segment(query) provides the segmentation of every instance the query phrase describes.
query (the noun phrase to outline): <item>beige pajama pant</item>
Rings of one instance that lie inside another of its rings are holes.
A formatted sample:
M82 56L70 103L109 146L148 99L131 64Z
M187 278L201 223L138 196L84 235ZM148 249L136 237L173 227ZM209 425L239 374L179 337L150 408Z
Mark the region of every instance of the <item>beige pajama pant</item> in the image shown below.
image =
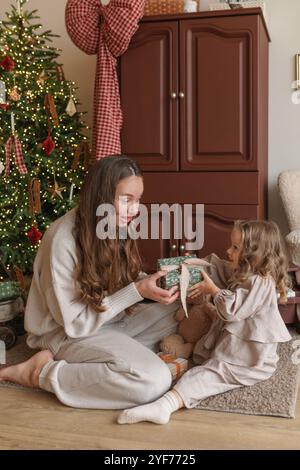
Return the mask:
M39 383L41 388L55 394L60 401L66 405L78 408L105 409L121 409L151 402L165 393L170 387L172 378L168 366L155 354L157 344L163 337L175 332L178 323L174 320L174 315L179 306L179 300L170 305L165 305L157 303L139 303L131 315L122 312L111 321L103 325L95 336L76 339L67 338L54 357L54 361L46 364L43 368L39 377Z
M228 361L224 361L224 357L218 357L218 353L213 349L206 349L203 346L203 340L201 340L195 345L193 360L197 365L186 372L179 381L175 384L174 389L178 392L182 399L186 408L193 408L197 406L201 400L222 393L245 386L250 386L270 378L275 371L278 358L276 353L277 343L270 346L269 355L265 357L265 363L256 366L245 363L237 362L239 356L228 357ZM223 337L230 335L229 333L220 331L216 333L224 336ZM243 346L243 340L238 340L241 344L240 353Z

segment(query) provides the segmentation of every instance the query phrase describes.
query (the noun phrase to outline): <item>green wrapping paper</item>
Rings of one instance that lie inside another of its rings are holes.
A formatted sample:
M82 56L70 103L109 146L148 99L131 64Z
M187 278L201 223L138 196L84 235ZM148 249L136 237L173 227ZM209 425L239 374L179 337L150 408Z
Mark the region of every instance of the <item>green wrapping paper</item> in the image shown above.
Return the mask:
M19 283L15 281L9 281L5 282L0 282L0 301L3 301L17 298L17 297L21 296L21 289Z
M175 285L179 285L180 282L181 266L184 261L188 259L195 259L195 255L190 255L186 256L182 256L170 258L164 258L158 260L158 270L163 270L167 266L178 265L178 268L169 272L164 276L160 279L160 286L165 289L169 289ZM203 279L201 273L203 267L195 267L187 265L190 277L188 287L190 287L195 284L199 282Z
M158 259L158 269L162 271L167 271L167 274L160 279L160 286L165 289L169 289L175 285L179 285L181 302L186 315L188 317L187 305L186 300L188 293L188 288L203 280L201 272L204 268L211 265L207 261L199 259L192 255L187 256L162 259Z

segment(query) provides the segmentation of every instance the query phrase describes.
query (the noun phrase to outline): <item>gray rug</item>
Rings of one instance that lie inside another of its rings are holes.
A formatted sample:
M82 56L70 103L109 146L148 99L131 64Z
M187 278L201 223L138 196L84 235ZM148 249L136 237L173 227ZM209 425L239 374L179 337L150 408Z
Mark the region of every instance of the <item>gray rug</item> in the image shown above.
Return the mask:
M259 384L249 387L245 387L214 396L201 401L197 408L206 410L257 415L275 416L289 418L294 418L296 405L300 373L300 353L296 354L295 341L300 339L300 335L291 330L291 334L293 338L290 342L279 345L278 353L280 358L277 370L271 378ZM7 364L15 364L28 359L36 352L28 348L25 342L25 336L19 337L15 346L7 352ZM22 389L30 391L42 391L38 389L29 389L12 383L0 381L0 387L6 387ZM298 364L293 364L293 357L295 362L299 362Z
M277 369L271 378L265 381L250 387L243 387L202 400L197 407L199 409L215 411L238 413L256 415L275 416L289 418L294 418L297 398L300 373L300 353L298 348L298 355L295 348L295 341L300 340L300 335L293 330L289 330L293 338L290 342L280 344L278 348L279 361ZM300 342L297 347L300 348Z

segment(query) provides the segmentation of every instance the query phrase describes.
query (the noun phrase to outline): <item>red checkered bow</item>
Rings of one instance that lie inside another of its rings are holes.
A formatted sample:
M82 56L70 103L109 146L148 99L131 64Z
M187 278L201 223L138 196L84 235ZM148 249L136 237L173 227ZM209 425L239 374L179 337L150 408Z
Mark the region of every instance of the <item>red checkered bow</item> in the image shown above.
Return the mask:
M6 158L5 163L5 175L9 177L10 171L10 157L12 153L12 151L15 156L15 162L17 167L18 167L20 174L27 174L27 168L24 162L24 161L21 144L18 138L14 135L12 135L8 140L5 146L5 154Z

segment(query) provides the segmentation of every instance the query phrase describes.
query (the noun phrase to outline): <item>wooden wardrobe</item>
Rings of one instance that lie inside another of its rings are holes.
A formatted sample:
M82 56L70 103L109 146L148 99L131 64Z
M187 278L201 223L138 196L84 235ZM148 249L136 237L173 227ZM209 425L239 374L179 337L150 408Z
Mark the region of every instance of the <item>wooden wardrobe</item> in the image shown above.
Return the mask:
M261 9L246 9L145 17L131 42L129 49L120 59L120 90L124 121L122 136L122 152L139 163L143 171L145 188L142 202L147 205L154 204L205 204L204 242L203 248L194 252L200 257L213 252L223 257L228 246L232 224L235 219L267 218L268 106L268 49L270 39ZM170 239L143 240L139 241L145 269L149 271L156 271L156 259L163 257L177 256L186 252L186 238L176 239L171 231Z

